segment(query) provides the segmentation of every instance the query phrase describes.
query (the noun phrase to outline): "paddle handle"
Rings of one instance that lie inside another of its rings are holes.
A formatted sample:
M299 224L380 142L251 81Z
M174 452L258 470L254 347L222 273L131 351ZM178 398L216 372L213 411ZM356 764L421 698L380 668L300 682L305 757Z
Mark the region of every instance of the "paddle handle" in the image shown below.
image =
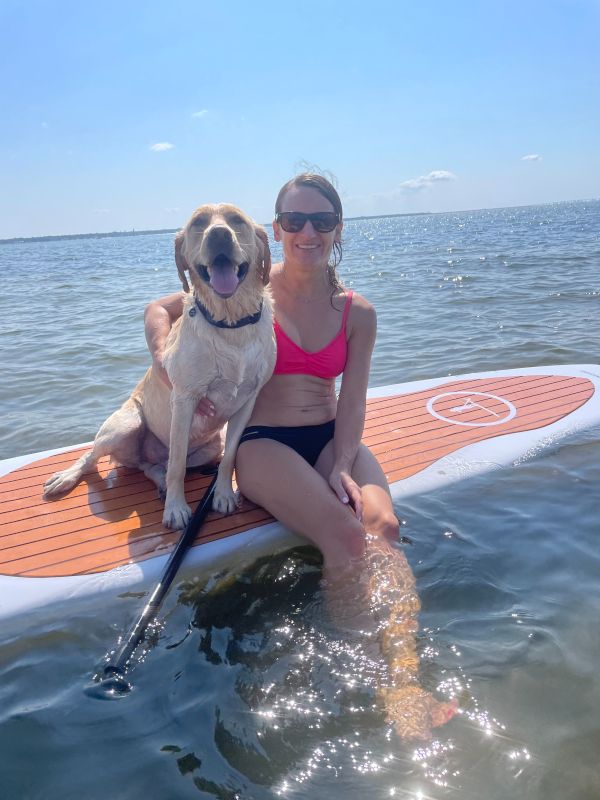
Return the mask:
M112 660L104 667L103 672L104 679L116 676L122 677L126 666L133 653L143 638L147 627L156 614L184 558L187 551L191 545L211 508L213 495L218 475L216 472L171 554L163 572L140 616L123 643L115 653Z

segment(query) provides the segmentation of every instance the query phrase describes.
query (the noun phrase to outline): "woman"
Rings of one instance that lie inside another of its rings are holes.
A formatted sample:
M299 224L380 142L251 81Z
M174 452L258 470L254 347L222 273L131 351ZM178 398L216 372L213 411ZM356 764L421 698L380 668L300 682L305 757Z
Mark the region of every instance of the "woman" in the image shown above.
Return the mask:
M277 362L273 375L258 396L250 422L241 439L236 460L236 475L241 494L265 508L287 527L314 543L321 551L330 594L339 594L342 576L367 590L369 603L385 616L380 638L389 666L391 686L381 691L389 718L402 736L428 736L430 727L444 723L454 712L454 705L437 701L417 684L418 659L413 641L419 604L412 575L404 554L388 543L398 540L399 527L384 474L372 453L362 443L370 362L376 334L376 312L364 298L342 287L335 269L341 258L342 207L339 195L330 182L318 174L304 173L285 183L277 198L273 226L275 239L282 243L283 261L270 270L276 322ZM159 368L167 334L182 310L182 295L173 295L150 304L146 311L146 335L155 366ZM206 397L199 405L199 413L215 413ZM338 399L335 392L335 377L343 375ZM366 581L355 581L358 569Z

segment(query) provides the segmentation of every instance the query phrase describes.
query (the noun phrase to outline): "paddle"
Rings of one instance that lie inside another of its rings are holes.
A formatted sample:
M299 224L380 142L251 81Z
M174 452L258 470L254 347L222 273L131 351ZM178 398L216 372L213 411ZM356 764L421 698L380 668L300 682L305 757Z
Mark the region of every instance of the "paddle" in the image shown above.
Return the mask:
M111 660L106 664L98 677L100 681L85 690L87 694L103 699L114 699L128 694L132 687L125 677L125 671L132 654L143 639L147 627L157 612L180 566L187 551L193 542L211 507L217 475L216 472L171 554L165 567L163 574L153 590L147 603L140 616L121 646L114 654Z

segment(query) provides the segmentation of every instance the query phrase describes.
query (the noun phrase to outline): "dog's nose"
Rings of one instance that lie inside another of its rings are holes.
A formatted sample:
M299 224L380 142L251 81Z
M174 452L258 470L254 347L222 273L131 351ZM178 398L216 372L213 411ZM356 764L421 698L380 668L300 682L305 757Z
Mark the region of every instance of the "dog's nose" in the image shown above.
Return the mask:
M232 234L230 228L224 225L214 225L207 233L208 242L214 246L229 244L232 242Z

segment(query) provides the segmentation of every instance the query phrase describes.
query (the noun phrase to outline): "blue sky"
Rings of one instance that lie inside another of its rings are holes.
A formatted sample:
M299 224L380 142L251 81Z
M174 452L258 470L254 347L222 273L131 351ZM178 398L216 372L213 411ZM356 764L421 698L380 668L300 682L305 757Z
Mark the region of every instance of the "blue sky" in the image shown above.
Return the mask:
M599 0L494 1L344 2L203 2L81 2L1 0L0 9L0 184L0 237L179 227L202 202L232 201L263 223L270 221L277 189L306 162L335 174L347 215L441 211L600 197L600 46L600 4Z

